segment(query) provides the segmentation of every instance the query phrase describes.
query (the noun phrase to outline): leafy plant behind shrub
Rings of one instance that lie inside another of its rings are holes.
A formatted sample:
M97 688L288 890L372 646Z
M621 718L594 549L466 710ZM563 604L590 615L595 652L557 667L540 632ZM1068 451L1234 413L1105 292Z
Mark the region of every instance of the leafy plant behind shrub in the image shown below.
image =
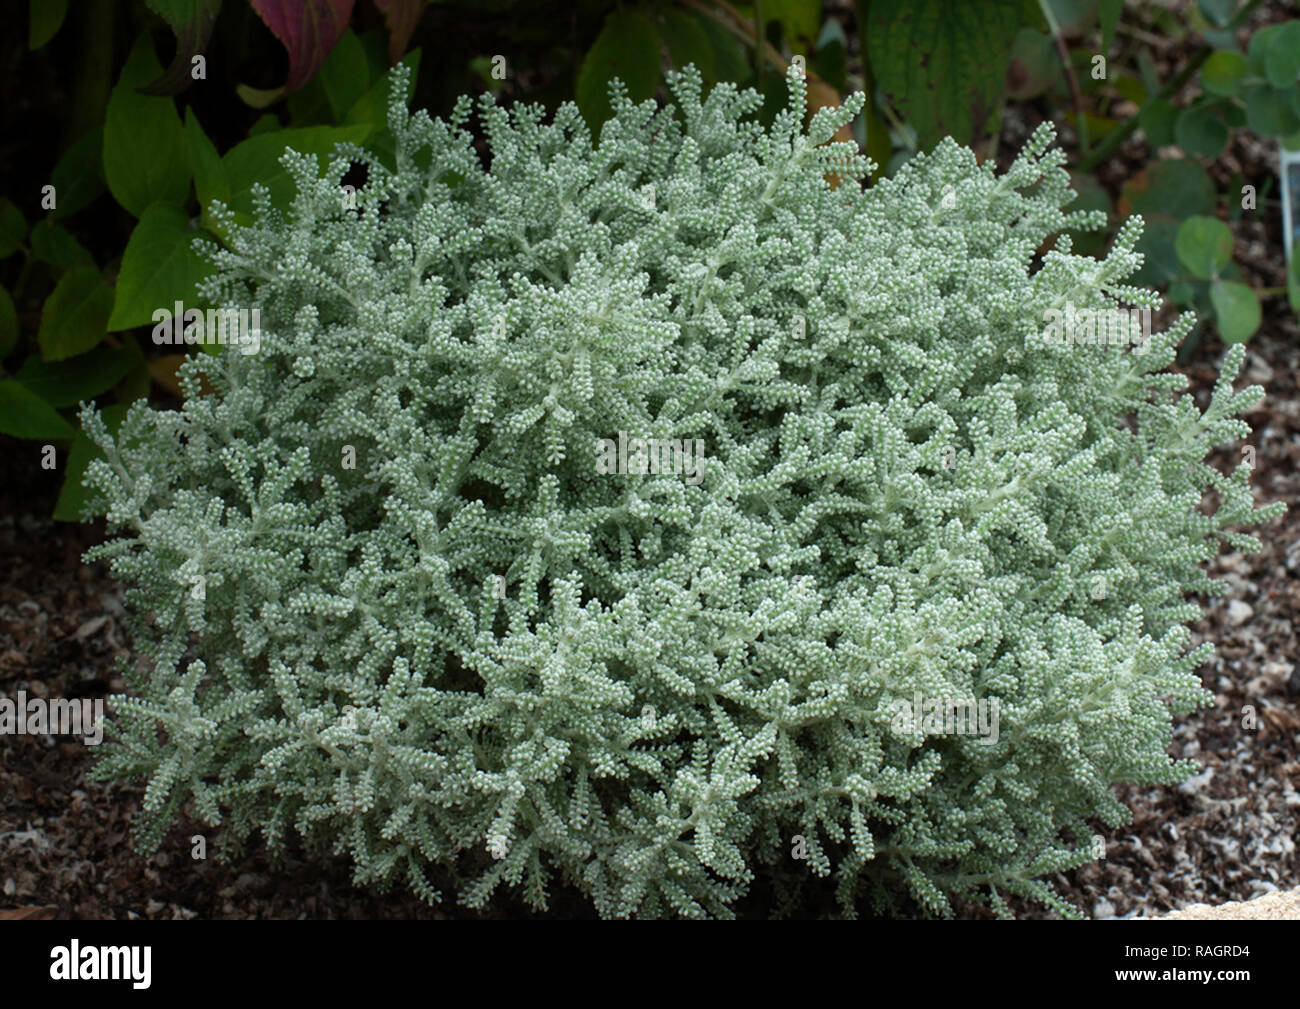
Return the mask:
M87 474L115 537L91 551L125 581L150 669L125 671L138 697L114 698L117 739L95 771L99 778L148 778L138 841L157 847L184 805L235 845L258 832L278 851L297 833L315 850L347 854L360 884L401 880L432 902L443 878L473 907L507 884L539 908L558 879L581 889L604 916L726 915L758 876L836 876L846 912L865 888L882 906L908 891L930 914L950 914L954 895L988 903L1005 916L1013 893L1075 915L1044 878L1093 858L1092 821L1127 822L1111 784L1180 781L1191 765L1167 758L1171 717L1210 700L1195 674L1211 645L1188 651L1189 593L1217 591L1200 567L1223 543L1252 551L1257 541L1229 528L1273 517L1283 505L1254 509L1245 465L1225 476L1202 463L1210 447L1249 433L1239 414L1263 392L1230 390L1243 350L1234 347L1204 415L1165 368L1190 319L1136 347L1051 345L1040 332L1046 311L1152 304L1151 293L1127 286L1141 221L1128 222L1104 262L1072 256L1066 237L1030 272L1046 235L1099 223L1097 214L1067 214L1068 176L1044 126L1002 177L950 140L864 191L865 158L830 139L863 102L817 113L804 133L805 83L792 71L789 106L768 132L743 119L762 99L721 83L703 100L698 72L672 77L675 109L614 96L597 146L572 103L544 125L540 108L479 106L491 153L484 169L467 130L468 97L448 122L406 113L401 69L389 113L397 166L344 144L321 179L313 156L283 155L298 194L278 207L259 189L249 227L218 204L208 212L229 240L204 291L213 304L261 310L261 353L194 356L180 368L187 399L178 413L134 405L114 438L89 407L81 421L105 454ZM625 465L603 473L601 439L702 440L704 478ZM935 733L896 715L915 698L1001 703L997 738ZM368 173L351 210L340 180L358 162ZM1221 503L1213 513L1198 507L1209 485Z

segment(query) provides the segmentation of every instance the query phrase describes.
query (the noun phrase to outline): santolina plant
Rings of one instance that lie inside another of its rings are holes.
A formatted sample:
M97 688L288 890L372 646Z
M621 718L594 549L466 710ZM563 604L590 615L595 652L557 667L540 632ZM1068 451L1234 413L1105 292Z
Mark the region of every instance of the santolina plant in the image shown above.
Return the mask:
M1168 758L1172 715L1209 701L1195 674L1211 646L1188 650L1189 594L1216 591L1200 567L1225 542L1246 551L1259 544L1230 529L1276 515L1282 506L1254 509L1244 464L1227 477L1202 462L1211 446L1249 434L1238 414L1263 393L1230 389L1243 353L1234 347L1204 414L1165 368L1190 319L1131 348L1044 339L1044 312L1155 306L1154 294L1128 286L1141 221L1128 222L1104 262L1071 255L1066 229L1100 225L1094 215L1062 212L1074 194L1044 126L1003 176L951 141L866 190L867 161L831 136L862 107L860 94L805 121L805 83L792 71L789 106L768 131L747 119L761 99L722 83L704 97L692 69L672 78L675 107L631 103L619 87L596 144L576 108L478 107L488 154L476 154L465 97L448 123L405 111L400 69L389 114L396 170L356 146L341 146L322 179L315 158L285 153L298 196L279 208L262 192L250 226L215 208L229 248L208 251L220 272L201 292L214 303L260 311L259 354L194 355L181 370L187 400L178 412L135 406L114 438L90 407L82 417L106 455L88 474L115 537L93 550L126 583L146 664L119 698L100 778L149 778L138 827L142 848L157 847L183 807L235 845L257 832L277 852L292 842L350 856L358 884L405 882L430 902L449 884L472 907L504 884L540 909L560 880L587 893L602 916L727 916L760 875L781 882L835 874L844 910L913 896L929 914L951 914L954 895L1007 913L1013 893L1077 914L1042 878L1092 859L1094 823L1125 823L1113 782L1176 782L1191 769ZM983 713L975 730L945 732L946 711ZM352 209L340 182L359 163L367 172Z

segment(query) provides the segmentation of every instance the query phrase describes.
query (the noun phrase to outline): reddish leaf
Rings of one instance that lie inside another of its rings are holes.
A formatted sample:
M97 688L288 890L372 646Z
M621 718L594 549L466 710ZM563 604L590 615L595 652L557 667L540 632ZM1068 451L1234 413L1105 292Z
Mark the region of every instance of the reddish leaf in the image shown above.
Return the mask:
M288 94L299 89L313 77L348 25L354 0L250 0L251 5L274 35L284 44L288 52L290 65L283 93Z
M408 44L428 0L374 0L376 6L382 13L389 32L389 54L390 62L395 64L400 60Z

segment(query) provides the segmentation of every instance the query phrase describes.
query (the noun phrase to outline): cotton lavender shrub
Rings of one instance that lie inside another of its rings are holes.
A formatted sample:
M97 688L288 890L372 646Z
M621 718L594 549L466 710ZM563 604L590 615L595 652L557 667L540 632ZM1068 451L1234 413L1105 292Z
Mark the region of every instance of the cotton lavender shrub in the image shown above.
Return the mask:
M1157 305L1155 294L1122 283L1140 265L1134 217L1102 261L1071 255L1067 230L1101 225L1098 215L1063 211L1074 195L1045 125L1003 175L950 140L867 189L868 161L832 135L862 108L862 95L806 119L806 84L792 70L788 107L766 131L752 120L760 96L720 83L706 96L690 68L670 79L675 105L635 104L615 84L612 116L594 141L576 108L477 106L487 154L476 153L468 97L446 122L407 112L399 68L389 111L396 170L362 148L341 144L322 178L315 158L285 152L298 195L282 208L261 191L251 223L214 204L226 248L207 250L219 270L202 291L215 305L261 310L261 351L192 355L180 371L186 399L178 411L135 405L114 438L90 406L81 417L106 456L89 468L93 512L106 515L112 538L89 552L126 584L142 663L116 710L99 779L148 779L136 830L141 851L158 847L181 815L214 828L227 853L258 835L272 851L348 855L357 882L480 907L499 889L543 910L558 885L578 889L602 916L730 916L750 888L833 876L843 912L954 914L954 897L1011 916L1010 895L1077 917L1047 878L1096 858L1095 831L1128 821L1111 785L1179 782L1194 768L1168 757L1172 717L1211 700L1196 673L1212 646L1189 649L1190 595L1218 591L1201 569L1222 545L1259 549L1239 528L1273 517L1283 506L1254 507L1244 462L1226 476L1203 462L1211 448L1250 433L1240 415L1263 391L1231 389L1243 352L1234 346L1204 414L1167 367L1192 318L1137 343L1059 341L1043 329L1050 314ZM995 733L933 715L963 707L997 714ZM341 182L359 164L367 176L353 194Z

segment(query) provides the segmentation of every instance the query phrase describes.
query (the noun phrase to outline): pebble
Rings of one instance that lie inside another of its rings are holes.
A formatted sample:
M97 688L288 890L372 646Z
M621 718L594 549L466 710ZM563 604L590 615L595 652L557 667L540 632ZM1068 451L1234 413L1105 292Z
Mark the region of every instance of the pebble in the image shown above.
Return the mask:
M1233 599L1228 603L1227 612L1227 618L1232 625L1239 626L1252 618L1254 614L1253 607L1239 599Z

